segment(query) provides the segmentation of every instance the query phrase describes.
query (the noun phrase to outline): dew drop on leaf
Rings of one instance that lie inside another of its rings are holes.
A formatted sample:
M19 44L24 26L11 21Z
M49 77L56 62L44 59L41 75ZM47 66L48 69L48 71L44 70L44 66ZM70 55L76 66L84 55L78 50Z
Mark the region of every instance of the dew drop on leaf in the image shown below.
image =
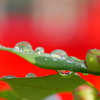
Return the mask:
M1 77L7 79L17 78L15 76L8 75L6 76Z
M28 53L33 52L31 44L27 42L20 42L16 44L14 48L17 50L24 51L26 53Z
M56 50L55 50L50 53L51 57L54 57L60 59L66 59L68 56L66 52L62 50L58 49Z
M38 47L34 50L39 54L44 53L44 48L42 47Z
M74 72L71 71L69 72L65 70L58 70L58 72L62 77L67 78L68 78L74 75Z
M25 77L29 78L36 77L36 75L32 73L28 73L28 75L27 73Z
M74 61L73 59L68 57L66 60L66 62L71 63L75 62Z

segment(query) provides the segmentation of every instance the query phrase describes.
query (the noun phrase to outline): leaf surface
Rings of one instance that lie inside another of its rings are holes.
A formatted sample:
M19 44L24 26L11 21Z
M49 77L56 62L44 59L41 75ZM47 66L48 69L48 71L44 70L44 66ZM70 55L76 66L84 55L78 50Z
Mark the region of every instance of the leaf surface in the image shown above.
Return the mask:
M90 84L77 75L73 75L72 77L68 78L64 78L58 74L55 75L52 75L44 77L40 77L28 78L20 78L6 79L2 79L4 78L0 79L2 81L3 81L7 82L12 88L14 92L18 96L21 98L25 98L27 100L43 100L41 99L45 98L50 95L61 92L68 91L66 92L72 91L77 87L81 85L85 84L89 85ZM9 99L12 100L14 99Z
M1 50L8 51L17 55L23 58L33 64L38 66L39 67L46 69L61 70L67 70L75 72L79 72L91 74L98 75L100 75L100 72L93 72L89 71L85 65L83 60L77 59L79 60L73 59L73 62L71 62L69 61L70 57L69 57L66 59L60 59L49 56L46 56L47 53L43 53L39 54L38 53L34 51L29 53L26 53L20 50L16 50L15 48L10 48L1 46L0 49Z

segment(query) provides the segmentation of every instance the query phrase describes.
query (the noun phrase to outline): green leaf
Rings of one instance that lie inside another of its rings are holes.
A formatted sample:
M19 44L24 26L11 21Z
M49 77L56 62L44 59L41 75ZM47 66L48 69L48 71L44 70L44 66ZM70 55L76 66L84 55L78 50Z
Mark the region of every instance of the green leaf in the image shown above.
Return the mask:
M98 75L100 75L100 72L95 72L89 71L85 65L83 60L78 59L74 57L67 57L67 59L59 59L54 57L48 56L47 57L47 53L42 53L38 54L38 53L32 50L32 52L26 52L25 52L21 50L17 50L14 48L9 48L2 46L0 46L0 50L3 50L8 51L17 55L23 58L33 64L38 66L39 67L47 69L60 70L67 70L75 72L79 72L91 74ZM24 47L25 50L27 51L27 48ZM73 60L71 63L70 59Z
M17 96L14 92L7 90L2 91L0 93L0 97L4 98L8 100L23 100L21 98Z
M4 78L0 79L2 81L4 81L8 83L12 88L14 92L18 97L23 98L30 100L43 100L41 99L45 98L50 95L61 92L66 91L72 91L77 87L84 84L90 85L90 84L81 78L77 75L73 75L73 76L69 78L65 78L61 77L58 73L57 75L52 75L44 77L40 77L28 78L20 78L6 79ZM9 99L12 100L17 100L15 99ZM10 94L9 96L11 96Z

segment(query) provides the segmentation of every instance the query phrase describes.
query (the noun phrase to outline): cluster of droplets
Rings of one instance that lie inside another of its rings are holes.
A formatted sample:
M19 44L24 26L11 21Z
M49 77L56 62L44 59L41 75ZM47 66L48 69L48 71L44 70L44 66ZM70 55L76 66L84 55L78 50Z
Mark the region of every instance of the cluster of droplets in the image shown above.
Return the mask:
M20 42L15 45L14 49L18 51L21 51L25 53L30 53L34 52L34 50L32 48L31 44L27 42L23 42L25 41L21 42ZM37 47L35 50L35 52L37 52L39 54L43 54L44 52L44 48L40 47Z
M26 78L30 78L35 77L37 76L33 73L29 73L25 75ZM9 79L18 78L16 76L8 75L6 76L1 77L5 79Z
M53 61L57 61L58 59L65 60L67 61L65 62L72 63L75 61L80 62L82 62L82 61L75 57L70 57L72 56L68 57L68 55L64 50L58 49L53 51L49 54L50 53L44 53L45 51L43 47L37 47L34 51L32 48L31 44L27 42L23 42L25 41L21 42L20 42L16 44L14 48L16 49L14 50L22 51L26 53L31 53L35 51L35 52L39 54L43 54L43 56L48 57L52 57ZM59 74L60 74L67 77L68 76L74 75L73 74L72 70L71 72L69 72L65 73L66 70L62 71L63 70L58 70ZM28 77L34 77L35 75L31 73L30 73L26 75L26 77L30 76ZM89 75L87 73L83 73L83 75ZM49 60L47 58L46 57L45 61ZM84 64L82 64L81 67L84 67Z
M25 41L21 42L20 42L15 45L14 49L18 51L22 51L26 53L31 53L35 51L36 53L41 54L42 54L47 57L52 57L53 59L53 61L57 61L57 59L60 59L65 60L69 63L73 63L75 59L79 60L77 58L73 57L68 57L68 55L64 50L58 49L53 51L49 54L50 53L44 53L45 51L43 47L37 47L34 51L32 48L31 44L27 42L23 42ZM73 61L73 59L74 59L74 60Z
M34 51L32 48L31 44L27 42L23 42L25 41L21 42L20 42L15 45L14 49L18 51L22 51L26 53L30 53L35 51L36 53L40 54L44 54L44 56L48 57L52 57L55 62L57 59L61 59L66 60L66 61L71 63L72 61L73 63L72 59L68 58L68 54L64 51L60 49L55 50L50 53L51 54L47 53L44 53L45 51L43 47L37 47Z

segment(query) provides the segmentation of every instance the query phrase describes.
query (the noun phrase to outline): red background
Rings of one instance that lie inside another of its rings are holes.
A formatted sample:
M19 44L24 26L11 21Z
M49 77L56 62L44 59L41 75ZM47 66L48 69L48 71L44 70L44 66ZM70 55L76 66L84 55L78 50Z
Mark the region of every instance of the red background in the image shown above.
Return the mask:
M32 24L32 19L27 16L18 16L20 17L13 15L8 15L6 21L6 25L2 26L2 22L0 25L1 30L0 37L0 44L1 44L8 47L14 47L14 45L18 42L22 41L26 41L32 44L33 48L34 49L39 46L41 46L45 48L45 51L50 53L52 50L57 49L61 49L65 50L68 54L70 56L75 56L81 59L85 59L85 57L87 50L91 49L96 48L100 49L100 2L99 0L95 0L95 1L89 4L88 7L87 16L87 20L85 24L81 24L84 23L84 20L80 19L77 20L78 26L76 27L79 27L75 30L73 35L71 36L70 40L67 40L69 35L68 36L68 32L65 27L65 29L64 32L60 33L56 30L55 29L54 33L51 31L46 31L51 34L45 34L45 32L42 27L43 23L42 21L38 22L38 24L37 26ZM26 74L32 72L36 74L36 76L44 76L54 74L56 74L56 71L52 70L42 69L37 67L33 65L16 55L5 51L0 51L0 77L7 75L13 75L17 77L25 77ZM90 82L99 90L100 90L100 77L98 76L91 75L85 76L82 75L82 77L86 80ZM72 98L72 96L69 92L66 96L66 93L61 93L61 95L63 98L63 100L67 100L65 99L69 97L69 100L73 99ZM9 88L7 84L3 82L0 82L0 90L6 89ZM46 27L50 27L53 25L49 25ZM74 27L75 26L72 26L72 31Z

